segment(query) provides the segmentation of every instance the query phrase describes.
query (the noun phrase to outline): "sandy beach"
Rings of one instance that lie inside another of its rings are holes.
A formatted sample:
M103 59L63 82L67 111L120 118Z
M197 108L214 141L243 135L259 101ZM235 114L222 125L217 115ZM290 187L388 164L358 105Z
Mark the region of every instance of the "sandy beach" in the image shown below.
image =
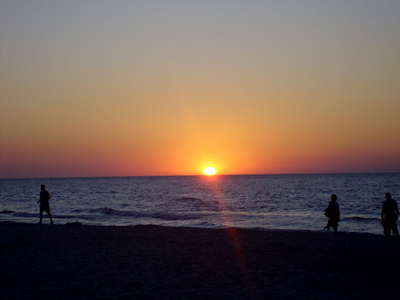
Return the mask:
M348 233L285 231L259 231L231 229L222 230L191 228L174 228L154 226L114 227L85 226L78 224L56 225L40 225L4 222L0 226L0 295L2 299L300 299L380 299L398 297L400 284L400 238L380 235Z

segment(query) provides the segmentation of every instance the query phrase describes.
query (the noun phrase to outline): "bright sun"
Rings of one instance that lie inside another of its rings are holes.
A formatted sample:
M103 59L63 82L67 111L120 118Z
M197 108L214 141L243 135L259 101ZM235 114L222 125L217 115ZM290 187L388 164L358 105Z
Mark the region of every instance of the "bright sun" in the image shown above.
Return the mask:
M207 166L204 170L204 174L207 175L212 175L216 174L216 172L215 168L214 168L210 166L208 168Z

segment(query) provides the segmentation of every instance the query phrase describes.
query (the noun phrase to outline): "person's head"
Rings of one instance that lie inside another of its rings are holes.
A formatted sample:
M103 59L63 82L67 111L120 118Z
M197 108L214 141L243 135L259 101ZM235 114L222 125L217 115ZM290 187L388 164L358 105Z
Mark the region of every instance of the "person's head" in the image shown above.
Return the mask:
M42 184L41 186L41 190L45 190L45 185Z
M331 197L331 198L332 201L336 201L337 199L337 195L336 194L332 194Z
M386 199L391 199L391 194L390 193L386 193L385 196Z

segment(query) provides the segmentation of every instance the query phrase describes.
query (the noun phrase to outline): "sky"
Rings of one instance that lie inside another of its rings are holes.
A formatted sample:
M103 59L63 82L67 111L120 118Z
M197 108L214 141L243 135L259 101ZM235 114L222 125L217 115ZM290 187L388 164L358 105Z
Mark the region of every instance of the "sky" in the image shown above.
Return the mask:
M0 0L0 178L196 175L201 174L206 166L214 166L219 174L259 174L400 172L400 1L301 1L223 1L103 1L73 0L67 1L21 0Z

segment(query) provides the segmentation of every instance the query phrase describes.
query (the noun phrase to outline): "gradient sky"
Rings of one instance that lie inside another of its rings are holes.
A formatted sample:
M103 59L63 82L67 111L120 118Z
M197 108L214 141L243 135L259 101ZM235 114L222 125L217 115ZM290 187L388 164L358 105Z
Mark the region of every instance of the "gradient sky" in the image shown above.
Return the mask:
M345 172L400 172L400 1L83 1L0 0L0 178L89 176L184 175L201 174L206 165L214 165L219 174L320 173Z

